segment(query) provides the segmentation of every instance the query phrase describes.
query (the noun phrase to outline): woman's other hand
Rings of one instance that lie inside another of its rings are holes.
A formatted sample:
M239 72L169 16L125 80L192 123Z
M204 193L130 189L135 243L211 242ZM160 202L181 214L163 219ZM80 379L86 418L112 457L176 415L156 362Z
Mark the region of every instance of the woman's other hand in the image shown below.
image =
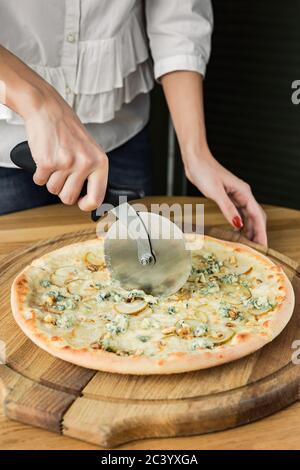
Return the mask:
M183 156L187 178L207 197L215 201L225 217L230 224L237 229L242 229L244 225L246 236L251 240L262 245L267 246L266 222L266 215L262 208L257 202L253 195L249 185L226 169L213 158L208 148L207 148L198 155L188 155Z

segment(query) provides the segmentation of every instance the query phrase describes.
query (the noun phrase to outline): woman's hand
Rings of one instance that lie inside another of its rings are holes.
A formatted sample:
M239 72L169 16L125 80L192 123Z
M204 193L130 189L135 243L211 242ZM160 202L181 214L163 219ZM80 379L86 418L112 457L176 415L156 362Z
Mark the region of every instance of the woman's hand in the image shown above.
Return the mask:
M108 159L105 153L89 135L77 116L63 98L50 85L19 59L0 45L0 101L15 111L24 119L29 145L37 167L34 177L35 184L46 185L51 193L58 195L64 204L73 204L78 200L78 205L82 210L89 211L97 208L101 203L104 197L107 183L108 169ZM87 178L87 193L83 198L78 199L83 185Z
M230 224L237 229L245 228L246 234L249 239L266 246L267 242L266 227L266 217L262 209L256 201L248 184L236 177L216 161L211 154L207 145L203 105L203 79L200 73L189 71L175 71L162 76L161 80L179 142L184 165L187 177L203 194L216 202Z
M33 178L35 183L39 185L46 185L50 193L58 195L62 202L66 204L75 204L78 200L78 206L85 211L89 211L98 207L103 200L107 184L108 168L108 159L105 153L89 135L76 115L63 99L53 91L45 98L39 98L35 113L24 114L26 130L29 144L33 158L36 162L37 168ZM87 194L79 199L80 193L85 180L87 180Z
M187 178L207 197L215 201L230 224L237 229L242 229L245 223L245 232L247 237L251 240L262 245L267 246L266 222L266 214L253 196L250 186L245 182L234 175L217 162L211 154L208 147L196 156L183 156Z

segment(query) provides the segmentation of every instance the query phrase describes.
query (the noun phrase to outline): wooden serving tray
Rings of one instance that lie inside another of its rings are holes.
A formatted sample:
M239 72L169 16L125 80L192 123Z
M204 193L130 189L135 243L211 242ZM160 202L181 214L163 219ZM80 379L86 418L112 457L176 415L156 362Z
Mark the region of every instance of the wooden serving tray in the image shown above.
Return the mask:
M28 339L19 328L12 317L10 305L10 286L17 273L35 258L61 246L95 237L95 230L86 230L37 243L26 249L17 251L3 260L0 266L0 339L6 344L6 364L0 366L0 387L5 415L9 418L106 447L116 446L132 440L153 437L181 436L204 433L235 427L269 415L298 400L299 395L300 367L291 363L293 341L300 338L300 285L298 264L271 249L265 251L260 247L254 247L266 253L271 259L282 266L293 284L296 296L295 311L287 327L274 341L255 353L234 362L206 370L165 376L130 376L98 372L67 363L50 355L39 348ZM229 240L240 241L255 246L235 233L214 229L208 231L210 235Z

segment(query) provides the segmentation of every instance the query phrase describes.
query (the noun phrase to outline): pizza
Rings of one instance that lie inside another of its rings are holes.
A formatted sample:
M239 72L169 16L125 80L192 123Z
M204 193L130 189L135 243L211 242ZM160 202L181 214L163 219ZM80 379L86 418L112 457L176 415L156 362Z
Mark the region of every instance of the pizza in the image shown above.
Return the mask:
M12 286L12 311L16 321L26 335L37 345L51 354L64 360L92 369L125 374L164 374L185 372L219 365L242 357L255 351L274 339L288 323L294 309L294 293L290 282L282 268L260 253L245 245L221 240L206 236L195 240L192 255L192 271L185 285L175 294L166 298L156 298L138 289L127 291L112 279L104 260L104 239L90 240L66 246L35 260L18 275Z

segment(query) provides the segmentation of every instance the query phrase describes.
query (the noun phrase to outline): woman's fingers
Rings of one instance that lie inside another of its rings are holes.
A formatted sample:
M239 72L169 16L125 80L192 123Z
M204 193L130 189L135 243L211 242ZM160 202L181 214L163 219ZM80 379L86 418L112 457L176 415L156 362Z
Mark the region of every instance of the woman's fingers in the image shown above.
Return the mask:
M37 168L33 176L33 181L38 185L42 186L46 184L48 182L49 178L53 171L53 166L46 163L42 164L37 166Z
M86 174L77 172L78 173L73 173L68 176L64 184L62 189L59 194L59 197L64 204L68 205L72 205L76 203L79 197L86 178Z
M53 194L57 195L61 192L64 185L69 174L65 171L55 171L55 172L51 174L46 184L47 186L48 191Z
M87 190L87 194L78 200L78 204L79 208L84 211L90 211L95 209L99 207L103 200L105 195L107 183L107 169L102 169L102 168L95 171L88 176Z
M248 194L235 192L232 198L234 203L239 209L242 215L245 222L245 233L248 239L254 242L262 245L267 246L266 220L266 216L263 210L254 197L250 189L247 193Z
M243 228L248 238L261 245L267 246L266 217L262 209L253 196L250 186L242 180L238 178L218 163L209 152L204 154L204 158L197 160L193 159L189 160L186 158L185 165L186 173L189 180L207 197L215 201L230 225L239 230Z
M76 164L76 169L73 169L73 161L69 163L65 157L59 166L61 167L56 169L49 164L40 164L34 176L34 181L39 185L47 184L47 189L53 194L57 194L64 204L70 205L75 204L78 200L78 205L82 210L89 211L97 208L101 203L104 197L106 188L108 171L108 160L105 154L99 157L98 147L97 152L93 158L88 155L77 159ZM87 194L79 200L80 194L83 186L86 180L88 181L87 188Z
M246 208L247 214L252 223L253 229L253 235L252 240L256 243L260 244L267 247L268 245L267 235L266 228L266 216L262 209L252 195L252 197L248 204Z
M223 214L230 224L236 229L240 229L243 227L243 223L242 219L238 210L227 194L223 186L219 186L215 188L213 198L211 195L210 197L215 200Z
M226 186L232 201L239 210L243 216L243 219L245 223L246 233L247 238L261 245L267 246L266 220L266 216L260 205L259 205L254 196L249 185L243 181L230 174L229 180L226 180Z
M246 199L246 204L239 207L239 202L235 196L233 202L226 192L225 188L222 186L215 189L215 193L213 198L228 221L235 229L242 229L245 221L246 237L253 241L264 246L267 246L266 217L262 209L255 199L250 189L247 193L242 195L243 203ZM243 220L242 219L240 213L242 214Z

